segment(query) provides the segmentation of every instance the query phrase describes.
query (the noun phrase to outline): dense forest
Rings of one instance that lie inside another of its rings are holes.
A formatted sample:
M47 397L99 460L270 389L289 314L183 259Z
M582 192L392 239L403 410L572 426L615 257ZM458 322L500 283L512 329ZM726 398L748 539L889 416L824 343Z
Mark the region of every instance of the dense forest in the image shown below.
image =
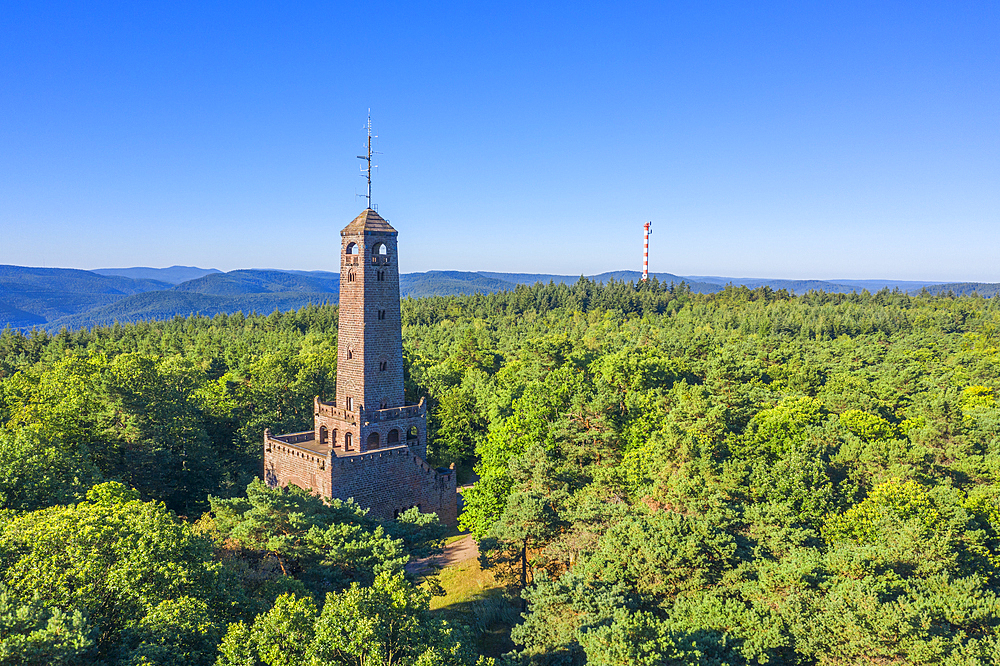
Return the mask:
M789 292L729 287L715 294L695 294L682 285L580 282L542 285L489 294L403 300L403 332L407 398L429 397L432 463L457 465L468 483L461 523L479 542L482 561L506 586L515 649L495 661L522 665L797 664L991 664L1000 656L1000 304L977 296ZM260 483L262 430L293 432L311 427L313 395L332 398L336 372L337 308L314 306L269 316L217 315L49 334L3 331L0 341L0 664L486 665L475 604L465 618L429 610L436 583L404 571L407 560L440 550L446 532L433 516L411 510L394 522L378 523L351 502L324 503L300 489L272 490Z

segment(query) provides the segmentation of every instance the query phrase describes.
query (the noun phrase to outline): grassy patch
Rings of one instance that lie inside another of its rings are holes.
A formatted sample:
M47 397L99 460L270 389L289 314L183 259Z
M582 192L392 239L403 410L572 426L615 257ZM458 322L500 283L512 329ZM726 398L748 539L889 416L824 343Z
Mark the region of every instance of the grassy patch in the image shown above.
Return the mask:
M499 595L503 593L503 589L497 584L492 573L481 569L478 559L474 558L439 571L438 582L447 594L442 597L433 597L430 604L431 610L445 609L455 604L469 601L476 597Z
M474 558L439 571L436 582L445 590L445 595L431 598L431 611L443 615L449 620L459 622L471 628L475 634L478 650L483 655L496 657L515 648L510 639L510 628L520 620L518 609L507 598L503 587L499 585L490 571L481 569L478 559Z

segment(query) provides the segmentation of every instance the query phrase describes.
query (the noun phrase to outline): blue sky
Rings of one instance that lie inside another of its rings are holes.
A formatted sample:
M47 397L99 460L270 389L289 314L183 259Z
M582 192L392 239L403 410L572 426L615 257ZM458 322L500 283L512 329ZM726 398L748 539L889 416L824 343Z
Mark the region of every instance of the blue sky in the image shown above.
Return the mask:
M396 3L378 2L256 3L8 2L0 13L0 263L71 267L199 265L227 270L252 267L338 270L339 230L364 208L359 165L366 112L371 107L379 154L373 194L380 211L399 230L402 271L450 269L587 274L641 267L642 222L652 220L650 270L679 274L804 278L881 278L1000 282L1000 4L993 2L668 3Z

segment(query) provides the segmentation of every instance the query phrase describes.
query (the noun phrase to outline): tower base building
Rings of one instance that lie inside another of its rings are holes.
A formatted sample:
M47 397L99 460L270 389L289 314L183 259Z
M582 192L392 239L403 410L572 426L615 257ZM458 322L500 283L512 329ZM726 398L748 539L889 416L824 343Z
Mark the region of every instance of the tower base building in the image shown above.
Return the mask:
M426 404L423 398L416 404L406 404L403 395L403 370L398 265L396 258L396 231L372 209L367 209L340 232L342 238L336 398L332 403L314 399L314 426L311 431L282 435L264 434L264 478L269 487L295 485L329 498L353 499L379 519L392 519L411 507L436 514L444 524L457 524L457 477L453 469L433 468L427 463Z

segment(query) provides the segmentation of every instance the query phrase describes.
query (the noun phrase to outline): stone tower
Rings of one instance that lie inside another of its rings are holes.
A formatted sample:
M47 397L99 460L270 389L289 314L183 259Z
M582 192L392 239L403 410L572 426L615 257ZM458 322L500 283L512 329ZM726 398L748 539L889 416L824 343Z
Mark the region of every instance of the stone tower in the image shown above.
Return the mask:
M265 431L265 478L272 487L292 483L330 497L353 498L380 518L390 518L413 505L426 512L436 512L445 524L455 524L457 507L456 480L453 470L431 468L426 462L426 410L424 398L417 405L404 402L399 280L395 229L373 210L368 208L341 231L341 261L337 380L335 399L331 402L314 399L314 430L278 436Z
M341 273L337 379L335 403L317 403L317 429L326 427L330 436L337 435L334 445L343 445L346 451L365 451L407 442L422 458L426 457L426 418L424 404L406 406L404 400L399 281L397 255L396 230L373 209L367 209L341 231ZM322 440L327 434L319 430L317 437Z
M352 403L371 409L397 408L404 405L399 281L396 238L398 233L373 210L367 209L341 231L340 334L338 348L338 363L336 402L339 407L350 409Z

